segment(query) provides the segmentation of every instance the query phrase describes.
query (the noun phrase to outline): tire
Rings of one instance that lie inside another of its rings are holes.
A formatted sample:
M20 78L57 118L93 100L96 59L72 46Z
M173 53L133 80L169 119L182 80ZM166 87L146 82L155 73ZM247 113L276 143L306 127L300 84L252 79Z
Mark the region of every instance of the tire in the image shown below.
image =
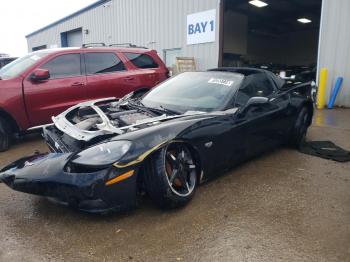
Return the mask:
M300 111L299 113L292 132L290 139L290 145L295 148L299 149L303 144L305 141L307 130L309 126L311 116L311 112L310 111L307 107L303 107Z
M10 146L11 142L11 129L9 125L7 123L4 118L0 117L0 152L2 152L8 150Z
M172 143L158 151L157 153L150 158L146 164L145 181L146 190L155 204L156 204L161 208L166 209L177 208L185 205L193 198L197 185L198 177L197 172L198 168L195 163L192 153L186 145L179 143Z

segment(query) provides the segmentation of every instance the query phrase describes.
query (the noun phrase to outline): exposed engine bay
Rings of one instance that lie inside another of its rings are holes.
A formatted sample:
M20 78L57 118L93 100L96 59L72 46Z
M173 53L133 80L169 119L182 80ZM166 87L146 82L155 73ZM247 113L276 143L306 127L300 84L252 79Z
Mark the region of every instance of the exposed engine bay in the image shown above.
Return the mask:
M144 111L136 110L124 110L120 108L120 103L115 100L105 100L92 103L88 105L82 105L72 110L66 114L66 119L72 124L76 127L82 130L89 131L97 131L103 128L103 124L111 123L113 127L118 128L128 126L134 124L138 121L148 119L156 116L156 115ZM110 131L116 131L115 129Z
M43 129L43 135L52 151L57 152L69 152L84 148L90 144L95 143L100 139L105 139L113 136L118 135L159 124L164 121L189 115L201 114L205 112L188 112L184 114L172 114L168 115L163 112L159 111L154 112L148 109L141 109L134 105L135 108L130 108L128 99L105 98L97 100L85 102L70 108L59 115L52 118L54 125L45 126Z

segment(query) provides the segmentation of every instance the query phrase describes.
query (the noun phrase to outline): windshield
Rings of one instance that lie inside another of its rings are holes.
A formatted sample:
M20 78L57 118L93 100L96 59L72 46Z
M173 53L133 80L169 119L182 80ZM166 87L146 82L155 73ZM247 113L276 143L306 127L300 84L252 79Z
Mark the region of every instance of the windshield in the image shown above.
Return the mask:
M0 69L0 79L7 80L5 79L10 79L18 76L19 75L39 60L47 55L48 55L49 52L45 52L41 51L42 52L37 52L31 53L27 55L17 59Z
M183 113L190 111L200 111L209 112L222 109L238 88L243 78L243 75L227 72L185 72L159 85L148 93L141 101L144 106L154 108L163 108L172 110Z

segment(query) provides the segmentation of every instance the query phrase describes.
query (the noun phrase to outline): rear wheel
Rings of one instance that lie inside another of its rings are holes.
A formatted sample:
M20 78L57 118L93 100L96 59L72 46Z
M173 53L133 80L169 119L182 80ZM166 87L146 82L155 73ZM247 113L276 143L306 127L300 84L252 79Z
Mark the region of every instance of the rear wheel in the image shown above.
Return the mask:
M296 148L300 148L305 141L307 130L309 126L311 116L311 112L310 111L307 107L303 107L300 111L294 126L291 136L290 140L290 144L291 146Z
M11 129L10 127L4 118L0 117L0 152L6 151L10 147L11 137Z
M195 192L198 177L197 172L198 169L195 163L195 161L191 152L187 146L181 143L172 143L158 152L149 161L146 166L145 182L147 191L154 202L159 206L163 208L174 208L182 206L189 202L192 198Z

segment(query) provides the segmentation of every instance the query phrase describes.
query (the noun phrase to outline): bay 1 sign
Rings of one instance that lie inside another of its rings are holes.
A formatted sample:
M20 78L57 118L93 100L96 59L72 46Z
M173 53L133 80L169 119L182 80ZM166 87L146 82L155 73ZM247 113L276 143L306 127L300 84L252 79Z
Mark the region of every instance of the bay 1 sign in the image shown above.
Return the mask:
M216 9L190 14L187 17L187 43L188 45L204 43L215 42L216 30Z

